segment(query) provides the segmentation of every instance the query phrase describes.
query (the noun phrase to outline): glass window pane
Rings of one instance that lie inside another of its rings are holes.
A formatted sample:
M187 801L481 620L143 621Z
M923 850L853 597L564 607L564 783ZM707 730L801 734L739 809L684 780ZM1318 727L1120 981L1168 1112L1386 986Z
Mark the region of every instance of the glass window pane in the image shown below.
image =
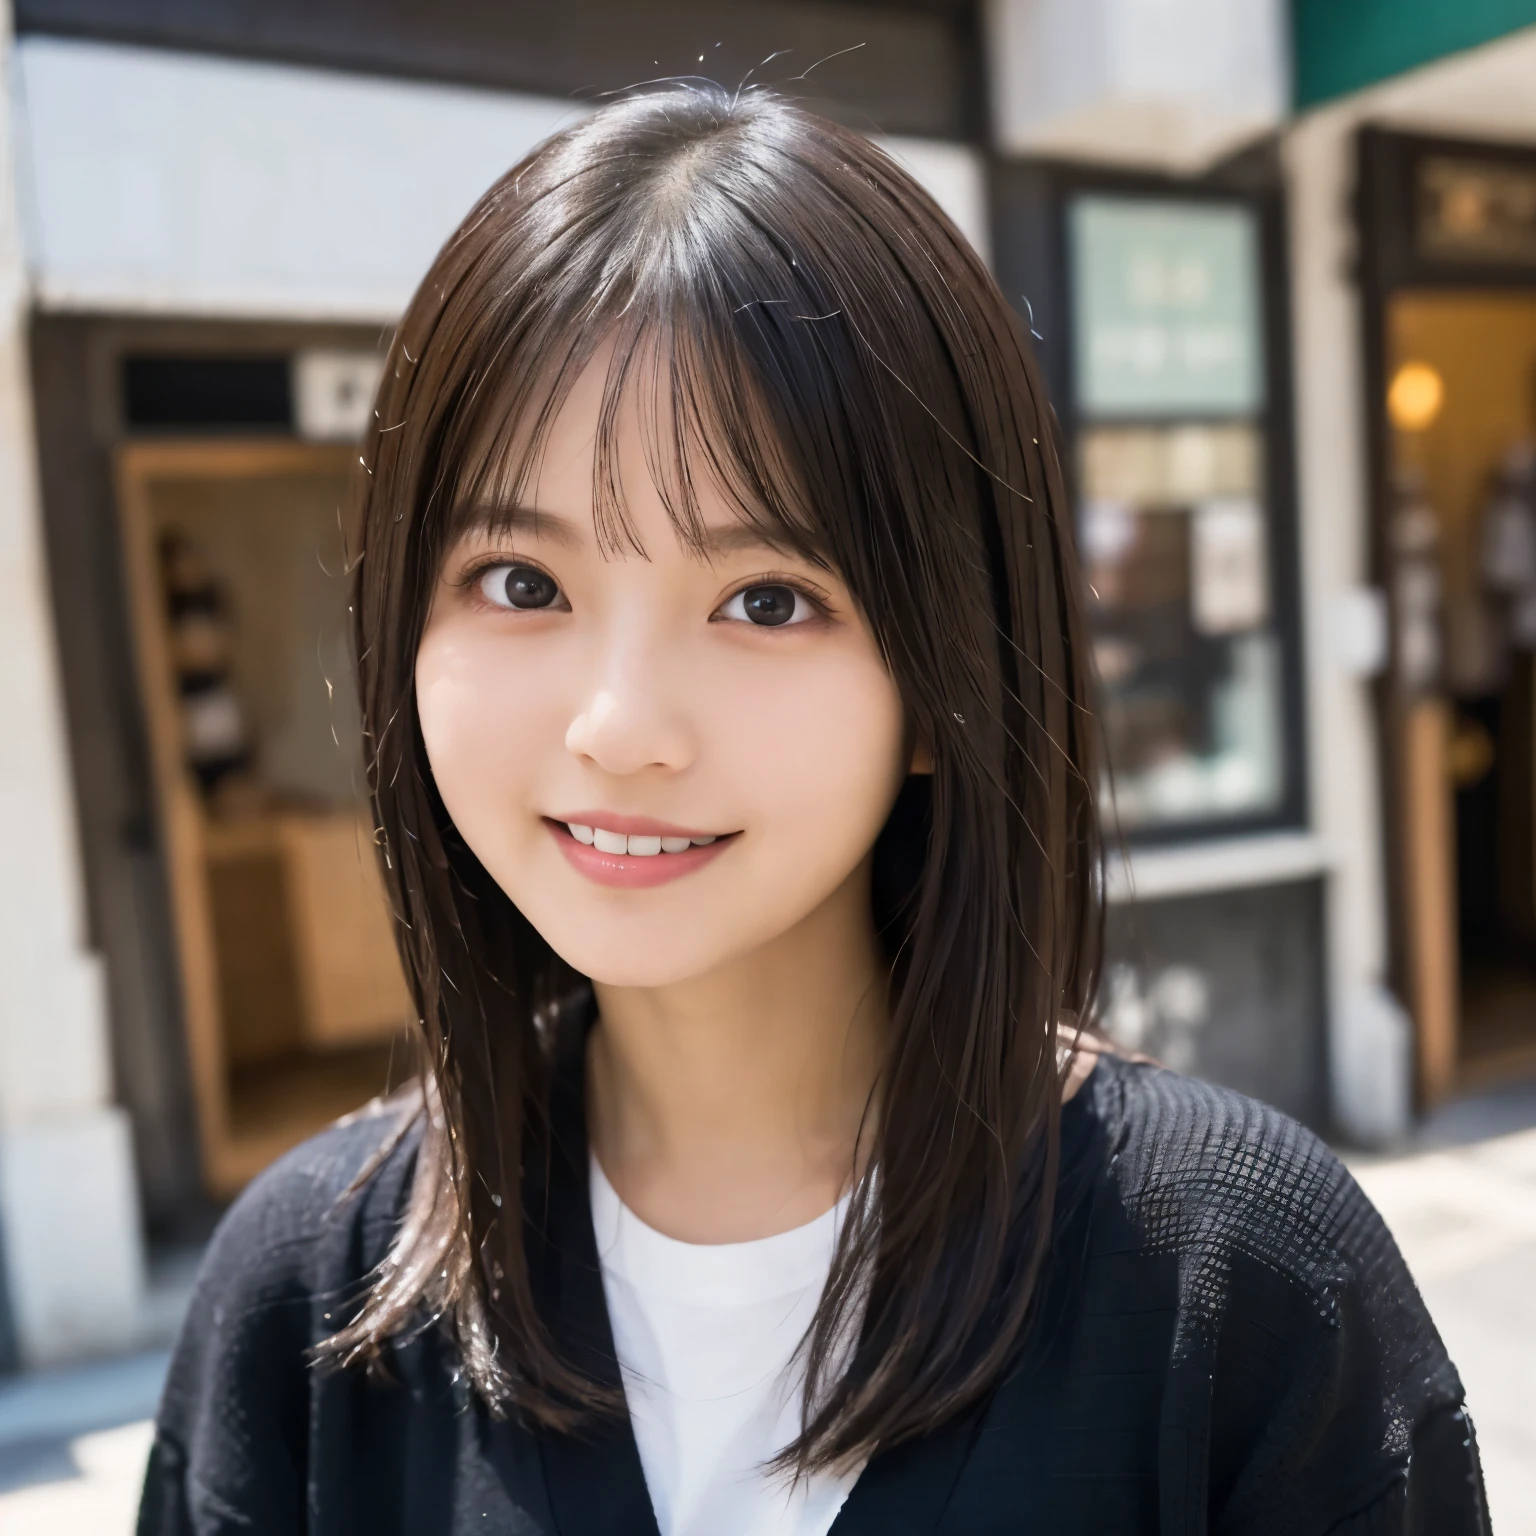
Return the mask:
M1262 817L1280 811L1287 790L1282 708L1284 659L1276 623L1270 508L1267 503L1264 337L1257 215L1247 203L1093 192L1069 200L1080 545L1090 591L1090 616L1111 775L1103 790L1125 830Z
M1080 546L1089 589L1090 617L1118 816L1124 827L1272 812L1283 797L1280 653L1273 627L1268 528L1261 491L1262 437L1252 424L1180 424L1165 427L1087 428L1081 434Z

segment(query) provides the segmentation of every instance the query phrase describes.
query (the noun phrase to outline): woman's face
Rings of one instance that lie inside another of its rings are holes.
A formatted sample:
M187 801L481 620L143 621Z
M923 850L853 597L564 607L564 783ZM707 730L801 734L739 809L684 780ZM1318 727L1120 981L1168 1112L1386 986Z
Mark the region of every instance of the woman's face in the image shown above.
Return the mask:
M795 555L762 545L718 494L699 488L711 552L704 559L680 545L648 471L638 410L627 404L616 436L627 508L647 556L600 552L593 531L592 457L606 361L601 355L568 396L508 534L470 528L446 555L416 662L418 715L436 784L459 833L495 880L564 960L599 983L656 987L701 975L790 931L867 869L867 859L907 770L902 704L869 631L840 580Z

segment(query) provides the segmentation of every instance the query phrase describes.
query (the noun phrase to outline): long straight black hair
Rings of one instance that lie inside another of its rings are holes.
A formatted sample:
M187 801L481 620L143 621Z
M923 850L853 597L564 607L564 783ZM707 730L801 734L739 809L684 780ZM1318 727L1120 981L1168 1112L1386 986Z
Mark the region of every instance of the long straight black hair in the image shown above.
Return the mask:
M596 531L606 548L641 550L625 511L612 430L627 389L649 422L651 469L684 545L698 541L700 483L726 490L742 517L841 574L877 641L933 770L906 788L875 850L875 914L890 960L892 1009L870 1173L859 1180L820 1308L806 1339L805 1430L783 1459L799 1471L840 1463L927 1431L984 1394L1008 1367L1027 1328L1051 1232L1061 1080L1057 1028L1086 1016L1099 967L1102 904L1096 740L1069 518L1050 411L1024 331L980 259L927 193L873 142L771 95L688 84L630 96L548 141L489 190L435 260L396 332L363 455L354 631L372 804L423 1050L422 1141L412 1202L393 1249L352 1321L320 1348L333 1361L371 1360L425 1315L452 1328L469 1379L488 1403L558 1432L621 1405L561 1357L529 1284L524 1180L549 1134L550 1043L561 1000L583 986L488 876L457 834L435 789L415 710L413 664L441 561L465 513L516 495L571 384L602 347L610 350L593 476Z

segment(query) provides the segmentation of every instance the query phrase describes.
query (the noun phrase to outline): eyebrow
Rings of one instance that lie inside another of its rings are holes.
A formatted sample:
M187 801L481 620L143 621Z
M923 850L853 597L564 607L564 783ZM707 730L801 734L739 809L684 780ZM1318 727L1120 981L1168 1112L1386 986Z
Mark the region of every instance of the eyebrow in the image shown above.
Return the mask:
M787 538L775 540L767 531L747 523L737 522L725 526L706 527L703 531L702 550L706 557L713 559L732 554L750 551L764 550L779 554L799 554Z
M486 504L465 509L459 520L459 534L488 533L506 534L524 532L574 551L585 547L584 533L577 523L559 514L532 507ZM734 554L762 550L781 555L798 555L802 553L789 538L775 539L769 531L744 521L704 528L700 549L705 557L712 561Z
M583 534L577 524L558 514L531 507L486 504L465 508L458 521L460 535L479 533L507 534L517 532L525 532L572 550L580 549L585 542Z

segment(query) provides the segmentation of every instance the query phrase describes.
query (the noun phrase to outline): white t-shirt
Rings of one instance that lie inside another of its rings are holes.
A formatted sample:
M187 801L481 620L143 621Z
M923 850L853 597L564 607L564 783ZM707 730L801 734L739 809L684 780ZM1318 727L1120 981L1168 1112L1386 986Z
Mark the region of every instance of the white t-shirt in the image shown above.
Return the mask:
M590 1174L591 1205L608 1309L633 1429L661 1536L825 1536L857 1477L857 1469L841 1475L818 1473L791 1490L788 1478L768 1476L763 1467L800 1433L802 1372L795 1354L820 1300L847 1200L807 1225L757 1241L703 1246L676 1241L646 1225L624 1206L594 1156Z

